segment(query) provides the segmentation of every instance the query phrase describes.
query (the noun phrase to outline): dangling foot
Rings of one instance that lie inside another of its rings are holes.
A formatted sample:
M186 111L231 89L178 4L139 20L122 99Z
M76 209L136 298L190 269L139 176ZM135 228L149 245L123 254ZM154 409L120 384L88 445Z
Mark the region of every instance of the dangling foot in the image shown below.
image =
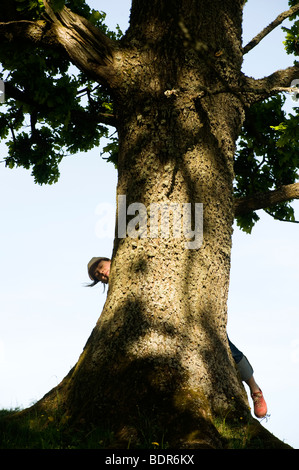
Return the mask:
M261 390L259 388L259 391L251 394L254 406L254 413L257 418L262 418L266 416L267 412L267 405L263 396L263 394Z

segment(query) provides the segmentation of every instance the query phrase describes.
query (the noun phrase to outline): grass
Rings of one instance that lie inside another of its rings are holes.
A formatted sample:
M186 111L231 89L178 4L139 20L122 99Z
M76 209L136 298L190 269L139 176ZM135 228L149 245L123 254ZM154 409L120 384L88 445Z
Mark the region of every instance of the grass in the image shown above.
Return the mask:
M14 418L20 410L16 409L14 410L0 410L0 449L98 449L105 448L113 437L111 433L103 430L94 428L87 431L79 428L70 432L66 423L57 425L55 417L42 415L38 420L34 415L24 417Z
M48 415L34 415L34 411L23 415L20 409L0 410L0 449L109 449L118 448L115 444L115 437L112 431L91 426L88 428L78 425L74 428L69 427L68 419L61 420L61 417ZM285 444L281 442L265 429L261 432L259 423L249 422L238 423L230 422L225 418L221 418L215 425L224 442L224 449L252 449L291 448ZM142 449L157 449L161 450L168 449L168 445L163 435L159 441L156 434L150 427L149 423L145 422L142 434L143 441L137 448ZM128 439L127 449L132 448Z
M20 409L13 409L11 410L0 410L0 449L106 449L110 447L112 442L115 442L113 432L102 428L91 426L88 430L84 427L69 428L67 419L63 422L54 416L48 415L35 416L34 414L29 415L27 414L23 417ZM167 448L167 443L165 444L162 436L160 444L153 437L152 440L150 434L146 429L143 435L144 441L140 446L141 449L163 449ZM130 440L126 448L130 449Z

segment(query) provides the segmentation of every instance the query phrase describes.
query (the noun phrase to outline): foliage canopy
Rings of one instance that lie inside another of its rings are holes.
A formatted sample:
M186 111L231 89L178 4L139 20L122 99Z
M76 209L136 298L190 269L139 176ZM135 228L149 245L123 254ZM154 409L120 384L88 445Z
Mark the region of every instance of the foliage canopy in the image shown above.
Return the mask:
M20 167L31 169L35 182L39 184L55 184L59 178L59 162L67 155L89 150L98 146L102 137L111 139L104 149L109 155L108 160L117 165L117 138L111 134L111 128L114 124L113 113L113 101L108 89L77 69L57 48L39 45L35 47L19 41L17 47L15 42L0 43L1 79L5 81L6 102L0 107L0 139L6 139L8 154L1 158L9 168ZM244 124L241 132L235 157L235 170L234 193L237 199L279 188L283 185L295 183L298 178L299 158L299 107L295 107L292 114L287 115L283 108L286 96L282 93L247 108ZM43 21L44 5L42 0L4 0L2 6L1 21L7 22L13 20ZM118 26L115 32L109 31L105 23L105 12L93 10L82 0L52 0L51 4L54 9L59 10L65 5L74 12L84 17L115 41L121 41L122 33ZM284 45L287 52L295 57L299 55L299 22L298 13L290 17L291 24L290 28L283 28L286 34ZM283 202L265 210L278 220L294 221L294 211L289 202ZM256 212L252 212L237 217L237 223L243 230L250 232L255 223L259 218ZM289 7L298 4L297 0L289 0Z

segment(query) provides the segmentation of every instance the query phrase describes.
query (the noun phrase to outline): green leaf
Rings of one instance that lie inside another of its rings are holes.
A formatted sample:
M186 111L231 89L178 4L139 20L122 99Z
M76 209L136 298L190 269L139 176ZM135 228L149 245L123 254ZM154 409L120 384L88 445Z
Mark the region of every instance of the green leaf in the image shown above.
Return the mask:
M235 159L235 171L234 192L236 198L253 196L257 193L264 193L287 184L295 183L298 179L299 157L299 113L286 115L282 108L285 100L284 96L277 96L257 104L247 111L245 121L241 132ZM266 212L281 220L291 220L290 206L283 205ZM251 232L254 225L258 219L252 215L244 217L238 217L237 222L238 226L247 233Z
M257 212L250 212L248 214L236 217L236 223L239 228L243 231L248 234L251 234L253 228L255 224L260 218L256 213Z

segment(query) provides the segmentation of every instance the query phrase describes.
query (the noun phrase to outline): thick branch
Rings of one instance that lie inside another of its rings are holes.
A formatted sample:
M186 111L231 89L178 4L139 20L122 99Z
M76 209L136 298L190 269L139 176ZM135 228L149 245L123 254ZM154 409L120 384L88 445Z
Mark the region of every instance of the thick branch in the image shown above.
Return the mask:
M95 80L103 82L108 85L113 78L113 69L112 65L113 61L112 57L115 46L115 42L109 38L97 28L92 25L88 20L74 13L66 7L59 11L54 13L47 0L43 0L47 14L51 21L58 41L66 51L70 59L79 69L88 74Z
M264 78L260 79L254 79L251 77L243 76L243 82L242 93L247 104L250 105L254 103L265 99L282 92L291 92L296 90L295 88L291 88L291 84L293 80L298 79L299 75L299 64L294 66L286 68L288 69L279 70L268 76Z
M18 21L0 22L0 38L12 42L22 40L28 41L32 43L36 46L56 46L63 50L67 55L70 61L76 65L81 70L93 79L106 85L110 85L113 80L114 75L112 54L115 46L115 42L109 38L97 28L84 18L72 12L65 7L60 12L54 13L46 0L44 0L47 15L44 20L31 21L23 20Z
M266 27L247 44L243 49L243 54L247 53L260 43L263 38L265 37L284 21L287 18L293 15L299 11L299 4L297 4L289 9L289 10L283 12L273 21Z
M235 216L243 215L252 211L261 209L268 208L277 204L295 199L299 199L299 183L293 183L295 184L286 185L276 190L270 191L266 193L261 193L251 197L240 198L235 200Z

